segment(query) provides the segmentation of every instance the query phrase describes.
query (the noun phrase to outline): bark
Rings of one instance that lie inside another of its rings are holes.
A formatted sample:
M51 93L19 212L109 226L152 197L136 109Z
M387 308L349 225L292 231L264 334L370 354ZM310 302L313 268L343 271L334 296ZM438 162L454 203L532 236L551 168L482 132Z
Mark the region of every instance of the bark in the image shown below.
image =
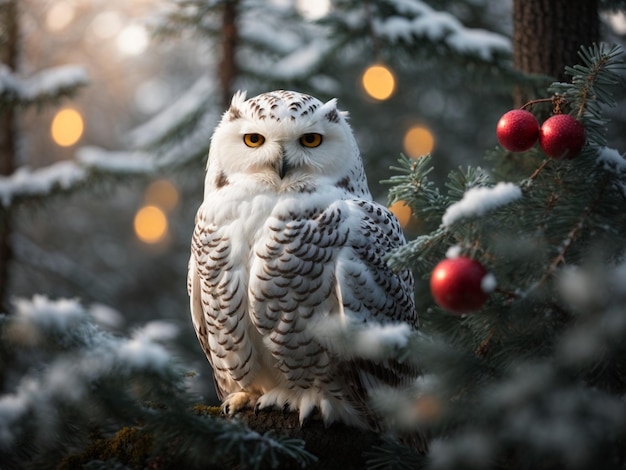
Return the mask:
M382 443L381 437L373 432L365 431L339 424L334 424L326 428L321 420L312 420L301 427L296 413L284 413L275 410L261 412L256 415L252 410L246 410L237 414L237 418L243 421L252 429L260 433L272 432L285 437L301 439L305 442L305 449L319 459L306 467L312 470L340 470L366 468L366 459L364 454L375 446Z
M19 25L17 0L12 0L0 5L0 62L14 72L17 67L18 57ZM12 174L15 168L16 140L17 131L14 107L13 103L0 103L0 176L7 176ZM9 266L12 256L9 242L11 221L10 209L0 210L0 309L7 313L7 290L9 275Z
M547 75L559 81L568 81L563 68L579 63L578 52L581 46L589 46L599 40L598 0L513 0L513 64L516 69L525 73ZM514 96L516 108L522 105L530 98L527 91L517 89Z
M239 38L237 19L239 0L232 0L225 3L223 12L222 31L222 55L219 67L219 78L221 90L222 107L226 108L229 106L233 90L233 83L239 72L236 60L236 51L238 46Z

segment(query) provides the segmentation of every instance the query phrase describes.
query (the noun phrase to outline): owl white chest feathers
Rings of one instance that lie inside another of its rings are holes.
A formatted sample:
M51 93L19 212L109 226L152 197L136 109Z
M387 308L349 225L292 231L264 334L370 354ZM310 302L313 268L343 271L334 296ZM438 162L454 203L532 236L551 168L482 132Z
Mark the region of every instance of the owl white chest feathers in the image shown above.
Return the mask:
M417 329L417 315L414 308L412 275L407 271L395 273L386 265L385 255L405 241L394 215L370 199L359 153L347 123L333 101L323 104L310 96L278 90L245 101L245 95L237 94L214 134L209 155L204 202L198 210L192 244L188 281L193 324L200 342L214 370L215 384L225 412L232 414L245 407L277 407L298 411L302 422L317 409L326 423L337 422L379 430L379 421L368 402L368 391L379 385L407 386L418 376L414 367L396 362L341 358L337 346L316 336L314 325L325 318L383 323L406 322Z

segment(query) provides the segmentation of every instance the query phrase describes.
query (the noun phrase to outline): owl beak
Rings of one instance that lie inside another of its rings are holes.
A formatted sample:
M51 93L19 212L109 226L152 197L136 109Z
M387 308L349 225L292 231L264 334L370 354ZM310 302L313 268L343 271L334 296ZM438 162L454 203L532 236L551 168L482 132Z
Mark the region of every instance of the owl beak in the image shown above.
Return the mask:
M278 172L281 179L282 181L290 168L290 167L288 163L284 157L281 161L281 165Z
M287 160L284 150L280 161L280 166L278 169L278 173L281 180L285 177L288 172L292 169L292 167Z

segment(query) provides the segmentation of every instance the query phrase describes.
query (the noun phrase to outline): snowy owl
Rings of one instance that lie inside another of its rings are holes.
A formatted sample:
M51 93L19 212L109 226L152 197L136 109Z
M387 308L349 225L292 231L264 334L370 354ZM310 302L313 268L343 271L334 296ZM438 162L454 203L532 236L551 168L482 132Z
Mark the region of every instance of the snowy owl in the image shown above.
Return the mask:
M188 287L193 325L201 345L213 369L216 388L224 413L231 415L247 407L258 411L275 407L299 412L300 422L319 415L327 425L335 421L365 429L380 430L380 423L368 400L369 391L378 386L404 386L414 382L418 371L410 364L339 355L340 346L323 340L313 326L326 319L336 319L339 325L353 322L385 325L404 322L416 330L418 322L413 295L413 279L410 271L394 272L386 265L385 256L405 240L394 214L371 199L360 154L344 112L338 111L335 99L324 103L306 94L280 90L246 99L246 92L237 92L212 136L206 173L204 199L197 213L189 263Z

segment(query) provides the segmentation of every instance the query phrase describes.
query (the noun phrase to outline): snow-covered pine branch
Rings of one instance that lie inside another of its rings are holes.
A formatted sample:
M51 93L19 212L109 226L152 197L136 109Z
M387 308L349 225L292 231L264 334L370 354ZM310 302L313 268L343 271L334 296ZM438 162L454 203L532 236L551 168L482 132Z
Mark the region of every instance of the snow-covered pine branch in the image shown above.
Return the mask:
M114 446L77 453L88 446L94 431L101 433L100 442L117 426L123 429L132 429L140 436L145 436L143 455L136 449L142 460L133 464L143 466L156 457L166 467L197 468L238 466L244 468L275 467L278 461L301 466L316 459L304 449L303 440L257 433L237 421L210 416L195 409L197 397L188 391L187 382L191 379L167 346L178 335L178 327L168 322L151 322L135 330L129 337L115 336L101 329L95 319L111 316L110 310L99 305L87 307L72 299L53 300L39 295L29 299L16 299L14 311L9 315L0 315L0 333L3 339L0 360L5 366L3 373L3 389L0 395L0 459L3 468L58 467L61 459L72 457L87 467L96 460L128 464L128 455Z
M458 55L475 57L482 61L493 62L499 57L509 57L512 53L512 47L510 39L502 35L481 29L465 28L456 17L449 13L435 10L424 2L418 1L395 0L389 1L399 14L385 18L374 18L373 25L375 34L393 44L403 43L411 44L418 40L425 40L447 46Z
M88 84L88 78L86 72L82 67L70 65L66 66L60 66L44 70L28 78L17 77L7 66L0 65L0 101L24 105L56 100L61 97L71 95L79 88Z
M86 147L78 151L78 161L61 161L48 166L33 170L26 167L22 167L9 176L0 176L0 204L6 208L14 204L28 200L39 199L58 193L69 192L81 187L93 178L106 174L110 176L122 176L142 174L150 174L155 171L156 166L152 157L146 154L135 152L110 152L93 147Z
M493 210L510 203L522 197L521 189L513 183L500 182L492 187L474 187L466 191L461 200L449 206L442 218L442 225L449 226L461 219L473 217L480 217Z

